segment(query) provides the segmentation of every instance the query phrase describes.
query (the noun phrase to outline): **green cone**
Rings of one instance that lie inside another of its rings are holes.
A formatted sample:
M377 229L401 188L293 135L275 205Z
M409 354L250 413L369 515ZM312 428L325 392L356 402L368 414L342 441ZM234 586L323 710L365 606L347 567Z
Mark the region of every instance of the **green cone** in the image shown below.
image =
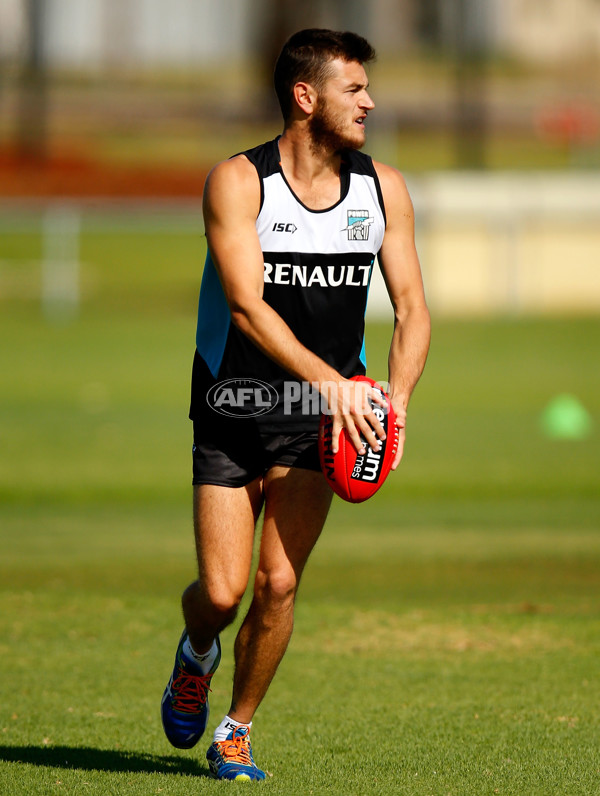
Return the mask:
M547 406L541 415L541 423L542 431L549 437L557 439L583 439L591 433L593 424L591 416L575 396L567 394L562 394L555 397Z

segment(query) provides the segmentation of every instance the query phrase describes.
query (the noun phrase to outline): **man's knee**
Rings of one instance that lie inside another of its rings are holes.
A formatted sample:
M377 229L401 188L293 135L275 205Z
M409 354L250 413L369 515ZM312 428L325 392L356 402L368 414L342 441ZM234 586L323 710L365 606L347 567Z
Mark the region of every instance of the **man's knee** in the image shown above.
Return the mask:
M214 615L220 619L222 624L230 624L235 618L244 593L243 591L237 590L226 585L212 588L208 593L208 599Z
M294 571L291 567L286 567L268 571L260 570L257 573L255 583L255 597L267 604L280 607L294 601L298 585L298 580Z
M209 613L212 623L224 627L231 623L236 617L238 608L244 594L244 590L226 582L222 582L206 585L197 581L188 587L184 593L182 600L185 614L189 612L203 614Z

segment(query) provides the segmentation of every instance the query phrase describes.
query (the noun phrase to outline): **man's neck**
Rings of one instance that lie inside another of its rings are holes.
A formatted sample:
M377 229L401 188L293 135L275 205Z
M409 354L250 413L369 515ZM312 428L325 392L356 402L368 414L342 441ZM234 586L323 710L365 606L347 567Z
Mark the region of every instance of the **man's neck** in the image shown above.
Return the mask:
M340 153L316 146L306 129L297 129L292 126L285 129L279 140L279 149L282 168L286 177L309 186L316 182L334 180L339 180L340 169L342 159Z

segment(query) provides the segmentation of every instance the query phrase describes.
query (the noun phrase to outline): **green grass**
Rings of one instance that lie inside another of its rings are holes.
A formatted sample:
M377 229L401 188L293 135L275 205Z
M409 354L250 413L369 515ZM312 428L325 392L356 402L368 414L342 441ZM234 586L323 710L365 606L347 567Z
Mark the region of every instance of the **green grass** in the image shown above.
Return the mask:
M301 588L293 641L255 722L254 743L257 761L274 775L259 787L275 794L459 796L598 793L600 606L600 501L598 485L600 394L594 341L600 338L600 318L574 319L504 319L466 322L435 319L431 357L410 409L406 456L401 468L371 502L355 507L336 500L327 527L307 568ZM194 573L190 510L190 427L186 419L197 285L196 239L178 251L169 280L159 265L174 240L156 238L148 247L129 245L132 281L118 271L120 238L111 250L94 238L85 240L86 262L94 262L99 286L86 299L79 317L64 325L45 322L36 304L23 296L0 304L0 794L178 794L226 792L231 786L208 779L203 751L177 752L163 738L158 709L180 627L179 594ZM554 394L574 393L595 419L596 430L585 440L550 440L540 431L539 416ZM211 730L228 706L234 626L224 633L224 661L213 683ZM388 328L372 324L368 331L369 373L384 378Z

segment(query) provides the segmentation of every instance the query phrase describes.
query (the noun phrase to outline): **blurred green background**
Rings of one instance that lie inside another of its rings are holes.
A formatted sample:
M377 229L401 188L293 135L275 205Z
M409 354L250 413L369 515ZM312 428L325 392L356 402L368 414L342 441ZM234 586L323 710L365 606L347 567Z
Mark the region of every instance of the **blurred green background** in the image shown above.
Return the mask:
M351 27L370 37L381 54L370 75L376 110L369 119L369 152L404 171L416 206L417 238L434 325L430 358L411 405L405 460L374 500L357 507L335 500L329 523L304 577L294 639L257 724L261 755L277 775L267 786L280 793L392 794L597 793L597 665L600 612L600 382L597 351L600 338L600 191L598 126L599 4L593 0L562 4L457 0L281 3L186 0L140 2L8 0L0 6L0 682L0 790L16 793L187 793L206 772L198 755L170 755L156 714L180 624L179 593L195 570L191 530L189 389L198 291L206 245L199 203L206 171L213 162L280 132L267 75L281 40L299 26ZM373 284L366 339L369 373L383 380L392 317L381 285ZM215 716L226 707L229 668L213 693ZM365 700L360 673L367 671L371 688ZM311 699L296 699L300 685Z

